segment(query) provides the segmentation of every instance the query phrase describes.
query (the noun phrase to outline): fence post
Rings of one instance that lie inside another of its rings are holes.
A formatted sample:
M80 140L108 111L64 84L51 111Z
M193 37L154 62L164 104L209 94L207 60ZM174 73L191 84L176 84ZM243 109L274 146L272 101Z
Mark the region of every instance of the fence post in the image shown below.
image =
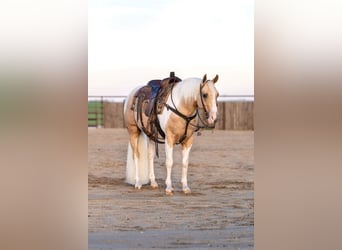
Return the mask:
M101 96L101 115L102 113L101 120L101 124L100 124L103 128L104 126L104 109L103 100L103 96Z

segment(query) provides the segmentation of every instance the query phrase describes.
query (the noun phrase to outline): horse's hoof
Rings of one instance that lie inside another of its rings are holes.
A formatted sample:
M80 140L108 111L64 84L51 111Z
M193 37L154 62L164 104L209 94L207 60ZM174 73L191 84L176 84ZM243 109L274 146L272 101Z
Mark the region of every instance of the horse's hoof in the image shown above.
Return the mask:
M141 184L135 184L135 189L136 189L140 190L142 186Z
M173 188L168 188L164 191L166 191L166 195L173 195Z
M191 189L187 187L185 188L183 188L183 192L186 194L190 194L191 193Z
M158 184L154 181L155 182L151 182L151 187L154 189L158 188Z
M166 194L168 196L172 196L173 195L173 191L168 191L167 189Z

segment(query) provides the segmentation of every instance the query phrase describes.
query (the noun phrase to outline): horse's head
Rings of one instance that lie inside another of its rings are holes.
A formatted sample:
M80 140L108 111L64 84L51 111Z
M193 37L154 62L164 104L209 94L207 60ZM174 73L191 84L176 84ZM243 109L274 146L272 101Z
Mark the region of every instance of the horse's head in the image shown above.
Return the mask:
M218 76L217 74L213 80L207 80L207 76L205 74L200 85L200 98L198 98L198 107L203 108L204 111L206 115L206 121L209 125L210 127L214 127L217 120L217 98L219 94L215 87L215 84L218 80Z

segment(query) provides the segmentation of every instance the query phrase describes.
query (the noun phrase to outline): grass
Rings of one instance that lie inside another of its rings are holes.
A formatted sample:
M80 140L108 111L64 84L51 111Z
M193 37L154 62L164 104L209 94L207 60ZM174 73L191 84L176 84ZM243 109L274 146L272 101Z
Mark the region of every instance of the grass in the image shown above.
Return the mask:
M96 126L96 124L101 125L103 125L103 121L102 106L100 101L89 101L88 104L88 126ZM96 117L96 112L97 114L97 120Z

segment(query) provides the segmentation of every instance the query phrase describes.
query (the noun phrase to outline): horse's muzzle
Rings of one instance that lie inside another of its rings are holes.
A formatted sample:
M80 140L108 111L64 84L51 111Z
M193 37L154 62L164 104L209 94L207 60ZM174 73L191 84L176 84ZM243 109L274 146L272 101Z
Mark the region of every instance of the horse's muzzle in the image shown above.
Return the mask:
M208 124L211 125L215 126L215 124L217 121L217 115L216 111L215 113L211 113L211 111L207 120Z

